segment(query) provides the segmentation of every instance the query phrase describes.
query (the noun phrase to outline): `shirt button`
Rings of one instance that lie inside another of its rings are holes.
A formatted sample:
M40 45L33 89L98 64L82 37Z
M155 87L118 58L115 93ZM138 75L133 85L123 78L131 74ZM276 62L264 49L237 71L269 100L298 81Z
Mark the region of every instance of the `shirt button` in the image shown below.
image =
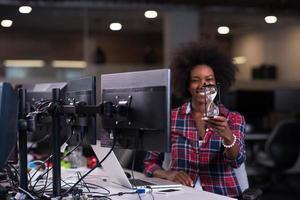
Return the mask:
M206 132L210 131L209 130L209 128L206 128Z

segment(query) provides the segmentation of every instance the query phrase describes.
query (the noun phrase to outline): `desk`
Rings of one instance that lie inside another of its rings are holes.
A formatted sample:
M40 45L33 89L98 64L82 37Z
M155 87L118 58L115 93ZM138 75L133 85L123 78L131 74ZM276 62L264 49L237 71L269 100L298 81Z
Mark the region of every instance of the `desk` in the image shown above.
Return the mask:
M155 200L166 200L170 199L175 200L180 200L184 199L189 200L197 200L201 199L206 200L231 200L234 198L231 198L204 191L200 191L196 189L185 186L183 185L182 190L165 194L160 194L154 191L152 195L149 193L140 195L143 200L153 200L153 196ZM121 192L132 192L133 190L126 188L111 182L107 176L105 175L104 171L98 168L92 172L89 176L87 176L85 180L86 182L96 184L106 188L113 194ZM80 171L83 175L88 169L82 168L83 169L73 170L75 169L68 170L62 169L62 175L63 179L69 183L77 181L76 171ZM160 184L164 183L168 183L169 181L157 178L151 178L147 177L143 174L135 172L135 177L143 180L151 182ZM111 199L134 200L139 200L138 194L126 194L122 196L114 196L110 197ZM99 189L95 190L91 189L91 191L95 192L99 192ZM72 179L73 176L73 181Z

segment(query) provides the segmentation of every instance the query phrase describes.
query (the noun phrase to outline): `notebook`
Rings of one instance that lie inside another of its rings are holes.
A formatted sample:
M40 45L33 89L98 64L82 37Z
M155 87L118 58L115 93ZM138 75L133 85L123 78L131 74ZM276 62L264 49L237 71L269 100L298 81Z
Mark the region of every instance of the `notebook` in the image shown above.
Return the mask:
M148 187L154 190L155 189L176 189L180 190L182 186L183 185L175 183L167 184L157 184L149 182L144 181L139 179L128 179L122 167L114 153L115 152L111 152L109 156L105 159L101 165L107 174L112 180L115 183L121 185L125 187L134 189L139 188L143 188ZM100 141L99 142L98 140L96 145L91 145L99 161L101 161L107 154L110 150L110 148L102 147L101 148Z

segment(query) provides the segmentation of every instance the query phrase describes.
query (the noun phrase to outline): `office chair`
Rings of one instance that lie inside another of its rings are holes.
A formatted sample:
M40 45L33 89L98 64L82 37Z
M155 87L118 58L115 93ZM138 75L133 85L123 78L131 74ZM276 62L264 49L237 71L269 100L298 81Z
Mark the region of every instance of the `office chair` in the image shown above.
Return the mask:
M284 171L293 167L297 160L299 156L300 142L300 122L294 119L285 119L287 120L280 121L274 128L270 136L267 140L265 144L265 151L259 153L257 157L257 161L260 166L264 167L267 175L271 177L271 183L264 187L267 189L272 184L278 183L278 178L282 178Z
M267 140L265 144L265 152L259 154L258 162L262 165L277 171L282 171L292 167L296 162L298 158L299 154L300 134L300 122L296 120L292 119L287 119L289 120L284 120L278 123L273 130L270 136Z

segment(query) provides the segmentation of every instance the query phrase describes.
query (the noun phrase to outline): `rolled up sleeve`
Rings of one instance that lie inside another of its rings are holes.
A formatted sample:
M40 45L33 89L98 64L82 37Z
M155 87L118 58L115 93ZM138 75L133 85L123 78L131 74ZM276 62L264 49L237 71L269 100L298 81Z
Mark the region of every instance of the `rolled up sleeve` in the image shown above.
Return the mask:
M224 158L225 164L229 165L234 168L238 168L246 159L245 142L245 129L246 125L244 117L238 113L234 113L236 112L232 113L228 116L228 122L231 129L234 135L236 136L237 140L238 141L236 141L239 146L239 153L235 159L231 159L227 158L225 152L224 154Z
M159 155L160 153L156 151L148 151L146 155L144 161L144 165L145 169L144 170L144 174L147 176L152 177L155 170L162 169L162 168L159 162Z

